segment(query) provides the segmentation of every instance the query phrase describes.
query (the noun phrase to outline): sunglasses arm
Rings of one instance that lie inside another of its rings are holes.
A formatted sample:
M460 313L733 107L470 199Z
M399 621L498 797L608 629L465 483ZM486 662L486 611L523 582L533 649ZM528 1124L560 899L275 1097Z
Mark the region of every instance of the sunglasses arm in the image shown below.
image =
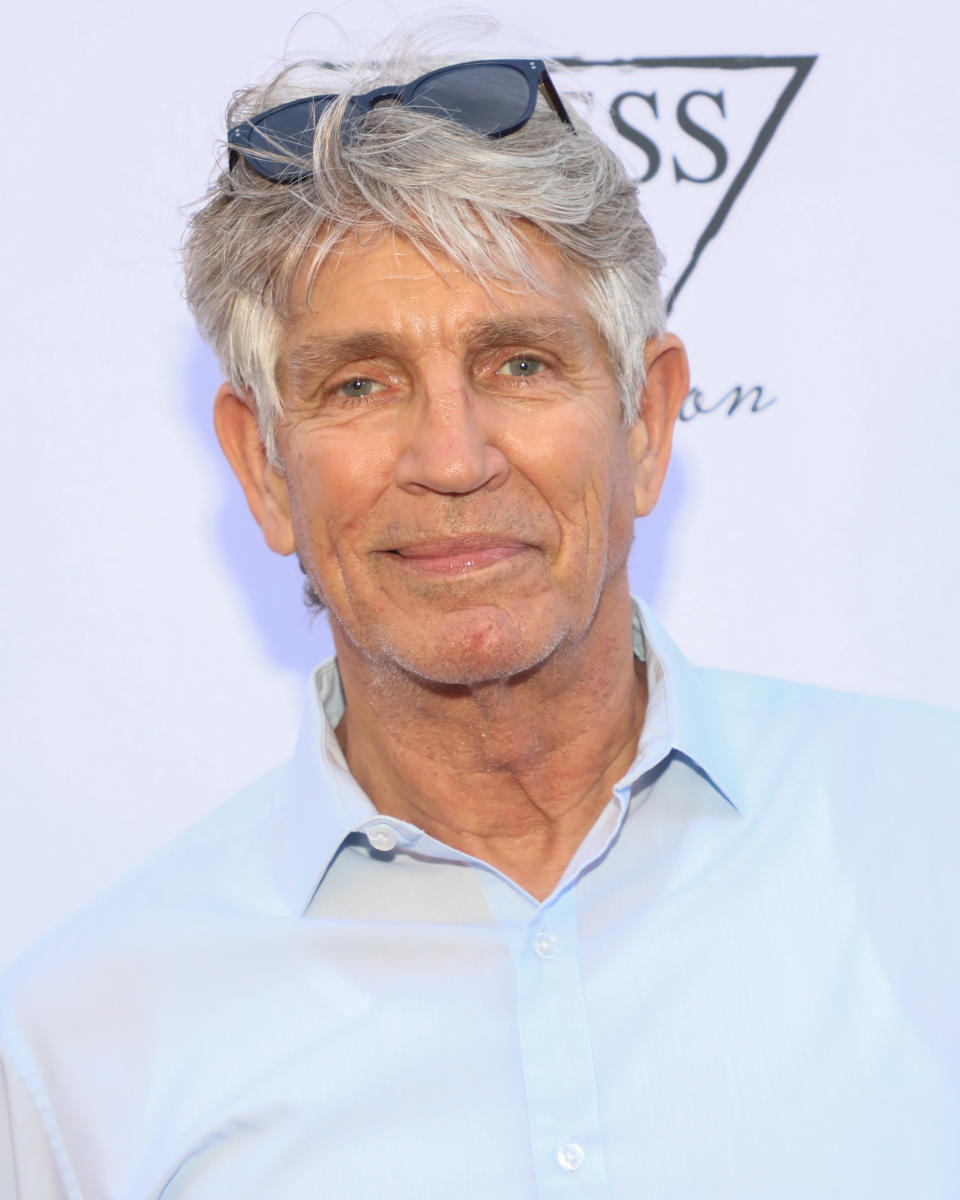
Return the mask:
M538 85L558 117L571 128L574 133L576 132L572 121L568 114L558 93L548 73L544 69L540 74Z

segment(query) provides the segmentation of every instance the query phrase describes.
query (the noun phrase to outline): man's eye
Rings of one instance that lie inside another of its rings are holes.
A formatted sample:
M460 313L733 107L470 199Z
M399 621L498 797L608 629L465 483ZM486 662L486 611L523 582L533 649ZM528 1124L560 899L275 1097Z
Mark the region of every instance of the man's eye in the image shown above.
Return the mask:
M366 397L378 390L382 390L385 385L364 377L356 377L338 384L334 390L337 395L350 399L358 399Z
M496 373L502 375L518 378L528 378L540 372L544 367L544 362L534 357L526 355L518 355L506 360Z

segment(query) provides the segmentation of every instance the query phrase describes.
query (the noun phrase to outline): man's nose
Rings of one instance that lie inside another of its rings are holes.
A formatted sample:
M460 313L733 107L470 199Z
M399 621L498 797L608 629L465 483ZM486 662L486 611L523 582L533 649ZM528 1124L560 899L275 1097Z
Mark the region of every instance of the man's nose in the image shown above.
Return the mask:
M407 489L452 494L465 494L484 488L497 487L507 478L509 463L495 439L498 412L494 401L484 395L461 369L426 372L418 382L407 413L402 447L396 465L398 485Z

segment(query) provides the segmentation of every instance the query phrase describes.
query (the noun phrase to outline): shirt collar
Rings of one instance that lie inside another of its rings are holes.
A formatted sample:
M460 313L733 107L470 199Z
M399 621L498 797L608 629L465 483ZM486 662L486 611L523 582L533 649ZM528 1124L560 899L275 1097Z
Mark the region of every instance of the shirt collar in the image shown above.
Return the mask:
M292 908L303 914L344 838L385 820L351 775L334 732L346 707L335 657L324 661L311 675L307 705L294 756L286 805L280 813L284 854L289 870L282 887ZM723 734L722 713L699 673L683 656L643 602L633 601L633 653L647 665L648 706L634 764L617 786L618 793L628 790L643 774L675 751L689 761L737 811L743 811L739 771Z
M648 704L636 758L624 781L634 778L674 750L687 759L738 812L744 812L744 791L739 763L733 752L733 740L725 733L726 715L709 689L707 673L691 664L664 630L644 602L633 599L633 634L635 655L647 663Z

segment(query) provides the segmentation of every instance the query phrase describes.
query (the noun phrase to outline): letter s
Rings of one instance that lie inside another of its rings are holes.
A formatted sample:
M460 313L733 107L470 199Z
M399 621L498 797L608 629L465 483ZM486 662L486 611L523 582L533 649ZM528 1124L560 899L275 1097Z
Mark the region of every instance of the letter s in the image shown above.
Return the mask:
M656 92L649 94L629 91L616 96L610 107L610 114L613 124L617 131L640 149L649 161L646 173L640 178L639 183L645 183L655 176L661 163L661 155L655 143L643 133L627 122L620 112L622 102L628 98L635 97L646 102L655 117L658 117L657 98Z
M728 153L722 142L711 133L693 120L688 113L689 102L696 97L704 97L713 101L720 110L721 115L725 117L724 98L723 92L711 93L704 91L693 91L683 96L677 106L677 121L685 133L708 149L714 157L714 168L710 174L700 177L688 174L681 166L675 155L673 159L676 181L687 180L699 183L708 183L720 177L726 169L728 162Z

